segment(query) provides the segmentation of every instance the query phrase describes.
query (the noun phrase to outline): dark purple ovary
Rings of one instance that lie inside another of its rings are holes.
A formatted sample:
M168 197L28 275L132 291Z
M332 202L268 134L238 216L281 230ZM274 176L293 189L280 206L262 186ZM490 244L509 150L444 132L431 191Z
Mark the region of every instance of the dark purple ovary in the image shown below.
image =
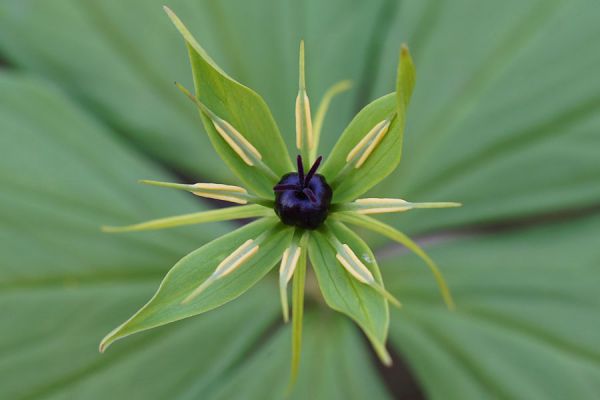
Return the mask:
M332 197L332 192L331 188L327 183L325 177L316 173L322 159L323 158L319 156L306 175L304 173L301 156L297 156L298 172L289 173L283 176L274 188L275 194L275 212L284 224L295 226L306 229L316 229L326 220L328 213Z

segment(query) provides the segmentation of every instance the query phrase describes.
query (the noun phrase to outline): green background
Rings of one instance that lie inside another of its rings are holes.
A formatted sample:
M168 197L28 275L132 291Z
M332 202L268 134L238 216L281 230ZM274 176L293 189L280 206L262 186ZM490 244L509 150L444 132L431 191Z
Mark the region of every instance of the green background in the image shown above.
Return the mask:
M270 399L284 396L289 371L290 333L280 318L276 279L268 279L224 308L123 340L101 356L96 349L101 338L143 304L155 290L165 272L183 255L234 227L224 223L159 232L110 235L99 232L100 224L118 225L214 207L183 194L136 185L137 178L238 183L213 151L195 110L173 85L173 80L192 87L185 46L159 6L166 2L184 21L217 63L234 78L258 91L269 104L288 145L293 150L293 109L297 86L297 47L302 37L306 42L308 92L315 106L329 85L343 79L353 80L354 90L335 99L321 138L325 155L356 111L374 99L393 90L399 44L408 43L417 68L417 82L408 117L403 158L399 169L369 193L418 201L462 201L462 209L418 210L385 219L418 239L440 265L456 298L458 312L446 312L432 277L419 260L380 238L366 236L380 260L386 286L406 305L401 311L393 311L389 345L396 362L391 370L379 366L362 334L349 320L325 308L316 297L307 304L304 351L295 399L431 398L436 399L588 399L600 397L600 83L600 7L595 0L428 1L288 0L233 1L1 0L0 11L0 398L5 399Z

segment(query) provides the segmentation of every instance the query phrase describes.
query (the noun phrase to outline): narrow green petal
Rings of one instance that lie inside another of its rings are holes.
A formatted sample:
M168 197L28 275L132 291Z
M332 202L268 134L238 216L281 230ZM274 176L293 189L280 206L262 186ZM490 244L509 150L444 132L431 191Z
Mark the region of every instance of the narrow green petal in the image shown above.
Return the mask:
M316 159L321 133L326 115L333 98L342 93L352 88L352 82L348 80L344 80L337 83L330 87L325 93L317 109L314 120L313 129L314 140L315 144L310 153L310 160Z
M108 226L102 226L103 232L115 233L164 229L187 225L247 218L266 217L273 215L273 210L259 205L245 205L187 214L171 217L162 218L132 225L118 227Z
M279 283L280 297L284 322L288 323L289 316L288 307L287 286L293 275L296 269L301 256L302 248L306 246L306 240L304 239L305 233L301 236L298 231L296 231L292 242L288 248L286 248L282 256L279 273ZM300 245L302 240L304 242L304 246Z
M418 244L411 239L407 235L388 225L371 217L350 212L334 213L333 218L355 225L360 226L381 234L403 245L423 260L432 272L436 280L445 303L450 310L455 310L456 307L450 291L444 278L439 268L435 263Z
M304 291L306 275L307 257L306 242L309 237L305 234L299 261L293 279L292 290L293 294L292 301L292 349L289 391L293 388L298 375L301 358L304 300Z
M296 146L307 164L305 167L311 166L313 160L309 158L311 153L315 146L315 140L312 122L310 103L306 90L305 73L305 62L304 41L301 41L299 51L299 88L296 100L295 107L296 137Z
M405 114L407 108L414 89L416 77L415 67L406 44L402 44L400 54L397 72L396 83L396 92L398 111L401 114Z

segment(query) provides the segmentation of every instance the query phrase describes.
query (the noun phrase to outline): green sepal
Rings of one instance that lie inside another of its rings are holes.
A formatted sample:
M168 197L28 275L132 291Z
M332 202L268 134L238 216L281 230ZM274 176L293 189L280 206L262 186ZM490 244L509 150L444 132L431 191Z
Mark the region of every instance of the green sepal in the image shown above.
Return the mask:
M129 335L209 311L236 298L248 290L270 270L280 258L283 251L292 240L293 229L282 224L275 218L263 218L219 238L203 246L184 257L168 272L153 297L137 312L129 319L106 336L100 344L100 351L104 351L113 342ZM249 239L257 239L260 248L257 253L232 272L216 281L204 290L201 295L186 303L181 304L199 285L212 275L219 263Z
M369 339L382 362L387 365L391 364L391 359L385 347L388 332L389 320L389 311L388 304L384 297L374 288L358 281L340 264L336 257L336 251L326 236L330 233L335 235L339 241L349 245L373 275L377 284L383 287L381 275L374 256L369 247L357 235L340 223L326 223L325 226L311 234L308 248L309 256L325 301L333 309L347 315L357 323Z

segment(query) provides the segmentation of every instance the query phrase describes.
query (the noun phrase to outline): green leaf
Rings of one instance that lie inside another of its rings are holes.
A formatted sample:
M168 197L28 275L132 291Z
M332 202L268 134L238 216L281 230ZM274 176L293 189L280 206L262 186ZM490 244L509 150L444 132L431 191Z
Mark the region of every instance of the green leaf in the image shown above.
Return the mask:
M188 194L176 191L162 191L136 184L138 177L151 176L167 180L174 179L120 140L102 124L84 112L60 91L40 79L0 72L0 260L0 301L3 313L11 316L0 320L0 369L2 373L0 397L8 399L32 397L123 398L131 394L128 379L137 375L151 380L135 389L143 397L165 397L181 378L181 373L174 368L162 369L167 365L193 365L203 371L214 370L217 357L230 360L237 350L228 355L205 348L203 353L209 361L201 366L195 353L189 353L189 346L197 346L206 330L221 327L206 335L236 349L246 346L227 332L230 317L249 324L245 340L252 342L277 314L277 307L266 308L264 314L243 320L265 297L251 297L221 316L210 316L198 323L190 323L186 332L167 331L130 341L128 347L104 356L98 354L97 345L101 337L148 298L166 270L183 255L231 228L227 224L215 223L206 230L190 227L168 232L110 235L100 231L100 225L108 223L125 223L158 215L203 210L206 206ZM157 358L165 363L160 367L151 361Z
M274 120L268 107L262 98L252 90L235 81L221 70L206 53L174 13L165 7L167 13L186 41L192 68L197 98L212 112L232 126L255 147L262 157L262 161L279 177L293 169L284 143ZM277 181L255 167L248 166L217 131L210 117L204 112L200 112L205 128L216 150L231 169L246 185L260 195L269 198L273 196L272 187Z
M413 91L415 75L413 63L407 48L403 47L401 51L398 67L396 93L385 96L368 105L358 113L346 129L326 160L321 172L332 184L334 191L333 202L340 203L350 201L364 193L387 176L398 166L401 157L404 127L406 116L406 109ZM351 154L358 150L360 158L354 163ZM367 135L377 133L371 141L363 142ZM386 126L376 133L375 129L387 120Z
M596 149L600 127L600 78L595 66L600 64L600 52L585 51L587 42L600 39L600 9L590 0L560 1L512 1L500 3L459 0L450 2L408 2L398 9L381 53L380 70L374 76L373 97L386 93L393 82L395 54L399 40L407 42L417 64L418 76L415 93L408 115L402 165L374 194L378 197L397 196L417 201L461 201L465 206L461 209L391 216L388 222L408 233L486 222L498 222L562 210L586 207L600 203L600 185L595 184L600 171Z
M203 246L184 257L168 272L152 299L129 319L106 336L100 346L101 351L117 340L129 335L208 311L236 298L249 289L269 271L281 257L284 250L292 242L293 228L283 226L277 218L263 218L215 240ZM196 289L209 278L221 262L249 239L255 240L258 250L253 256L248 258L233 270L226 273L197 295Z
M387 399L391 398L378 376L359 332L346 317L323 308L308 312L305 317L302 362L298 380L289 394L287 384L290 353L289 348L290 324L275 332L263 346L242 361L227 377L224 384L212 391L204 394L203 398L218 400L225 400L238 398L243 387L243 398L260 400L288 398L302 400L308 399L339 400Z
M388 0L376 0L347 7L346 0L296 2L288 0L258 0L251 3L147 0L119 2L64 0L54 4L37 0L4 1L0 6L0 52L10 64L55 81L109 124L155 159L215 182L233 183L234 178L212 148L194 110L173 86L175 80L189 88L192 84L185 49L162 9L166 2L181 16L202 45L224 70L262 95L270 106L290 148L294 142L294 97L297 91L298 70L297 63L299 41L304 37L307 54L307 86L315 105L333 83L346 79L358 83L365 74L364 68L371 51L371 31L381 24L381 8ZM358 95L358 91L335 102L325 123L322 141L327 152L353 114ZM49 51L48 43L62 44Z
M330 307L349 316L359 325L371 342L378 355L384 363L390 363L391 359L385 347L389 322L389 312L387 303L382 295L372 287L359 281L348 272L344 268L336 258L336 250L329 242L326 233L319 231L314 231L310 238L309 245L309 256L325 300ZM355 234L340 223L328 224L325 229L330 229L340 242L347 244L356 254L373 275L377 284L383 286L380 272L374 256L368 246Z
M600 392L600 340L597 333L600 328L598 285L600 278L598 263L600 256L600 215L567 222L548 224L512 232L455 240L430 248L431 255L444 262L444 271L459 306L455 313L447 312L439 302L434 281L419 265L420 261L414 256L395 257L382 262L389 290L402 297L405 305L401 314L392 315L391 339L407 358L425 389L429 399L463 398L516 398L539 399L596 398Z

